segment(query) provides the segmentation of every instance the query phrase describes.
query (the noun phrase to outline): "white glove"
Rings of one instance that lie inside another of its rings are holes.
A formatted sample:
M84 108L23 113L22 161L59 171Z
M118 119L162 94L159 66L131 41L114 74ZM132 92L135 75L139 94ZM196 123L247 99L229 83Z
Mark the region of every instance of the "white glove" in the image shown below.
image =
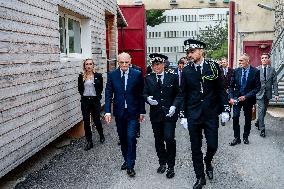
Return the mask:
M175 106L171 106L169 110L169 112L166 116L168 117L172 117L174 115L176 108Z
M153 96L148 96L147 98L147 102L148 101L150 105L158 105L158 102L155 100L153 100Z
M183 128L187 129L188 127L187 118L181 118L180 124L184 127Z
M229 121L229 119L230 117L228 112L222 112L221 117L221 122L225 122L224 123Z

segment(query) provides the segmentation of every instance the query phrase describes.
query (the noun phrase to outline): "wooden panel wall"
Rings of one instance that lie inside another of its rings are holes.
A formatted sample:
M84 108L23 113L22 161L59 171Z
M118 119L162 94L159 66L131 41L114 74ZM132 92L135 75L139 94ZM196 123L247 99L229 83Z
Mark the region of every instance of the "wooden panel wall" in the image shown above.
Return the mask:
M34 154L77 123L82 119L80 107L80 97L77 90L77 80L78 74L82 69L82 60L69 58L64 60L60 58L59 23L59 6L67 9L91 20L92 55L97 65L99 72L104 73L106 70L106 60L101 57L101 50L105 48L105 12L108 11L115 15L117 10L116 0L70 0L66 1L62 0L6 0L0 2L0 177L1 177Z

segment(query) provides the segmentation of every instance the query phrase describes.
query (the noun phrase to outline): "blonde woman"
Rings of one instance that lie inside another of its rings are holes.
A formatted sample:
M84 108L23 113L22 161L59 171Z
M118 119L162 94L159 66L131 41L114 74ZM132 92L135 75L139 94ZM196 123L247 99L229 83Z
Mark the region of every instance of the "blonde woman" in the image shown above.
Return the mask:
M90 121L90 113L93 117L93 120L97 130L100 136L100 142L104 144L105 138L103 132L102 124L100 120L100 113L101 105L100 101L102 96L101 95L103 88L103 81L102 74L95 72L94 65L94 63L92 59L86 59L83 63L83 73L80 73L78 79L78 90L81 96L81 109L83 117L84 127L87 144L84 150L89 150L93 147L92 136Z

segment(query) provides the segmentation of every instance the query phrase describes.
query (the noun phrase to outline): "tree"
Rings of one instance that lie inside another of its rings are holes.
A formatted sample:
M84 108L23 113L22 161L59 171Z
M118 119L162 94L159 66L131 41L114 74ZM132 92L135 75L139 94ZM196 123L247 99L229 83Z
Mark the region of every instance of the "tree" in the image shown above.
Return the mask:
M153 26L158 25L160 24L164 21L166 17L164 16L163 15L164 10L150 9L152 10L146 10L146 22L148 26L155 27Z
M227 57L228 53L228 28L227 24L224 26L221 21L220 23L214 26L206 26L206 29L202 31L201 31L199 35L197 35L197 39L206 43L207 47L206 48L206 54L208 58L219 59L222 57Z

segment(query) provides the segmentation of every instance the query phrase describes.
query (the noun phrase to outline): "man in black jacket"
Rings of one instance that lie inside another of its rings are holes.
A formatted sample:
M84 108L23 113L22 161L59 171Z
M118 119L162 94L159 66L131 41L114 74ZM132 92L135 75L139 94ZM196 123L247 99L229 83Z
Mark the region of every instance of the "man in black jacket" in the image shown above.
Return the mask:
M250 58L248 54L242 54L239 59L239 63L240 67L235 69L234 73L233 73L229 89L230 104L234 104L233 109L233 120L234 140L229 145L234 146L241 143L240 134L240 129L239 120L241 108L243 108L245 119L245 123L243 136L243 140L244 144L249 144L248 136L249 136L251 128L252 110L253 105L256 103L256 95L261 88L260 79L260 71L249 64Z
M206 183L204 171L203 154L201 149L202 145L202 129L204 132L207 144L207 151L204 160L206 168L206 173L209 179L213 179L213 168L211 164L212 159L218 148L218 115L222 113L222 122L227 122L229 119L229 108L227 95L225 90L224 81L222 77L220 68L218 64L204 58L204 49L207 45L200 41L189 39L183 42L187 50L187 58L191 61L183 70L181 91L182 91L184 102L183 104L184 114L187 119L191 145L193 165L197 180L193 187L195 189L201 189Z
M150 120L151 122L155 140L155 146L160 165L157 170L157 173L163 174L166 170L166 164L168 167L166 177L171 179L175 175L174 171L176 151L175 130L178 117L176 110L176 107L180 104L179 99L177 96L179 93L178 78L177 74L167 73L164 69L165 65L165 61L168 57L161 54L154 53L149 55L151 60L152 66L154 73L148 74L145 80L145 85L143 95L146 100L150 105Z

